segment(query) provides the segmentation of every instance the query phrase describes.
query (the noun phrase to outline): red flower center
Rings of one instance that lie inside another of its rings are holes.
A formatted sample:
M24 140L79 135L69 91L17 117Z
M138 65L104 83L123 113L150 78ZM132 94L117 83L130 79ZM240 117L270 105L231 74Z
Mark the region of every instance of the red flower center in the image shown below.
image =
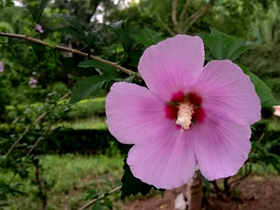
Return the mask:
M191 92L186 94L182 93L184 92L179 91L172 96L171 100L167 103L165 107L166 117L172 120L175 120L176 124L181 124L180 122L185 120L186 121L189 117L191 120L191 124L199 123L203 122L205 117L205 113L202 107L201 106L202 102L202 98L196 93ZM184 116L184 114L187 115L192 115L190 116Z

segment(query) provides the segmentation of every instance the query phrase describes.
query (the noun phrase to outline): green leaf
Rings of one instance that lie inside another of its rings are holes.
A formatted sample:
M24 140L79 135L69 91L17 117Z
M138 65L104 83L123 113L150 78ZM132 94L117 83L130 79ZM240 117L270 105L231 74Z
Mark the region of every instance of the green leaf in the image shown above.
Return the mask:
M82 40L84 39L84 36L80 34L79 33L75 28L71 27L62 27L64 28L60 28L58 31L61 33L67 34Z
M24 7L23 8L23 9L28 11L32 16L34 21L36 22L37 18L37 10L33 7L29 5L28 5Z
M75 103L92 95L94 95L98 94L101 90L103 85L104 85L105 81L112 79L111 77L102 75L100 76L92 76L84 79L76 83L75 88L74 86L73 91L69 103Z
M41 17L44 10L50 2L50 0L41 0L39 5L36 6L38 7L33 7L30 5L25 6L27 7L23 7L24 10L26 10L32 15L34 22L38 22L38 21Z
M86 34L86 42L89 48L92 48L94 45L96 41L98 35L100 35L100 33L101 33L99 29L98 29L94 31L85 32Z
M211 33L210 34L206 34L204 33L200 35L205 45L205 46L209 48L214 58L214 59L221 60L228 59L233 61L237 59L241 54L248 50L252 48L252 47L247 45L245 41L243 39L230 36L220 32L214 28L210 28Z
M104 204L108 207L109 210L113 210L113 205L111 200L110 200L106 197L102 200L104 200Z
M41 1L38 7L38 12L37 21L36 22L40 19L44 10L50 2L50 0L41 0Z
M137 32L138 33L129 35L136 41L144 45L146 48L152 45L154 45L163 40L161 33L159 33L153 30L149 29L142 29L141 31L137 31Z
M117 78L113 79L114 81L119 82L123 82L132 83L136 75L135 73L134 75L124 78Z
M93 189L88 191L88 196L87 194L86 200L88 200L98 198L98 193Z
M132 39L130 35L135 33L135 30L131 28L128 28L123 25L123 21L119 21L108 25L108 27L112 29L119 37L123 46L125 53L127 53L131 50L135 43L134 39Z
M79 63L83 61L83 58L71 57L61 60L61 63L64 69L67 70L74 71L82 75L83 76L88 77L96 75L100 75L99 74L95 69L96 68L90 67L78 67Z
M153 187L156 191L158 189L153 186L143 182L139 179L134 177L127 163L125 158L123 168L125 171L123 176L121 180L122 184L121 191L121 199L123 199L131 195L135 195L139 193L140 193L143 195L147 195L151 190Z
M87 44L89 48L91 48L93 47L97 37L100 33L100 31L99 30L91 31L88 32L83 30L82 26L81 26L76 17L63 14L54 14L53 16L63 20L69 23L70 25L70 27L65 27L60 29L59 31L63 33L68 34L82 40Z
M260 98L262 107L267 107L280 105L280 102L274 98L274 97L271 90L261 79L251 72L250 71L249 76L250 78L252 83L254 84L256 92Z
M80 62L78 66L80 67L87 68L91 67L100 69L101 70L108 75L118 78L119 77L121 77L121 73L119 72L113 67L105 63L103 63L97 60L85 60L82 62Z
M99 200L97 200L94 205L92 209L93 210L103 210L102 206Z
M76 35L78 34L80 38L81 36L83 40L86 41L86 35L82 27L78 21L76 17L72 16L70 16L63 14L53 14L53 16L60 19L65 21L69 23L73 30L76 30L77 34ZM71 30L67 29L69 33L69 31ZM64 30L65 32L65 29Z

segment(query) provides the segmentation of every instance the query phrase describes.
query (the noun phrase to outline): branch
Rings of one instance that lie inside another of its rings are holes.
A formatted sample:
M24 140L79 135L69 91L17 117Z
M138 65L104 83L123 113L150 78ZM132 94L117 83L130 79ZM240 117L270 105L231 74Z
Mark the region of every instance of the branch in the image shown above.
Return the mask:
M169 26L168 28L168 25L164 23L164 22L158 14L157 17L158 20L171 36L175 36L176 34L176 32L175 34Z
M23 161L25 161L27 158L31 153L37 145L44 137L48 132L49 130L50 132L51 126L50 124L49 126L41 135L30 149L26 155Z
M173 0L172 3L172 20L173 24L175 27L175 29L178 25L177 18L177 8L178 0Z
M190 5L192 1L193 0L187 0L182 11L180 15L180 19L179 20L181 24L183 20L183 19L186 14L187 10Z
M88 203L79 209L79 210L83 210L92 205L97 201L104 198L106 196L114 193L120 190L121 188L121 186L119 186L113 189L107 193L102 195L97 198L92 200Z
M34 121L28 126L27 127L20 137L18 138L10 148L6 154L4 155L8 156L14 148L26 134L30 129L31 127L37 123L49 113L56 105L57 104L53 104L53 105L49 107L49 109L42 114ZM70 91L69 93L68 93L61 97L58 101L62 100L68 97L71 93Z
M249 167L248 169L246 165L245 170L246 170L244 175L241 177L236 179L229 183L229 186L233 189L238 185L242 182L241 181L248 177L251 173L252 171L252 164L250 163L248 167Z
M75 49L65 47L57 45L55 46L49 44L41 40L40 40L20 34L4 33L0 32L0 36L7 37L9 37L21 39L36 43L47 47L52 49L56 49L68 52L75 54L80 55L84 57L88 57L88 54ZM94 60L96 60L109 65L117 69L126 73L131 76L136 74L137 77L141 78L141 76L133 71L125 68L115 63L101 58L91 55L89 57Z
M185 30L184 33L187 33L188 30L197 20L198 19L210 8L211 4L209 3L206 4L206 5L196 12L190 16L187 20L187 21L190 20L191 20ZM183 23L186 25L187 25L187 22Z
M35 173L36 181L38 185L39 191L40 189L41 197L40 195L42 202L42 209L45 210L47 206L47 199L46 195L45 186L43 180L41 179L40 172L39 163L37 164L35 164Z

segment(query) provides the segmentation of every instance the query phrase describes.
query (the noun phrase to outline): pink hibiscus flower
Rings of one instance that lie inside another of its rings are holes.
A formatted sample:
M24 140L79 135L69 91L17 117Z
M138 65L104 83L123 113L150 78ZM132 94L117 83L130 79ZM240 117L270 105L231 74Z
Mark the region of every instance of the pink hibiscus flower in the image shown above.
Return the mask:
M129 151L127 162L134 176L144 182L159 188L170 189L178 187L187 182L193 176L196 165L207 180L212 180L230 176L236 174L248 157L251 146L249 139L251 135L250 125L259 120L261 107L260 101L248 76L244 74L240 68L229 60L213 61L204 66L204 48L202 40L198 36L177 35L146 49L140 59L138 69L148 88L123 82L115 83L111 88L106 100L107 123L110 131L122 144L135 144Z

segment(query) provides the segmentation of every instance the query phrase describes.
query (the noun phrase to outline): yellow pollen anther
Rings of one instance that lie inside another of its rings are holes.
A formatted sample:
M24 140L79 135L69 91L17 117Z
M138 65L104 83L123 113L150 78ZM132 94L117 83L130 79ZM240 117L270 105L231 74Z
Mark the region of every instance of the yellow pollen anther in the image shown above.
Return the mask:
M192 115L194 113L192 105L188 103L182 103L178 106L179 110L177 115L177 119L175 123L182 126L182 132L185 128L185 130L188 130L191 123Z

